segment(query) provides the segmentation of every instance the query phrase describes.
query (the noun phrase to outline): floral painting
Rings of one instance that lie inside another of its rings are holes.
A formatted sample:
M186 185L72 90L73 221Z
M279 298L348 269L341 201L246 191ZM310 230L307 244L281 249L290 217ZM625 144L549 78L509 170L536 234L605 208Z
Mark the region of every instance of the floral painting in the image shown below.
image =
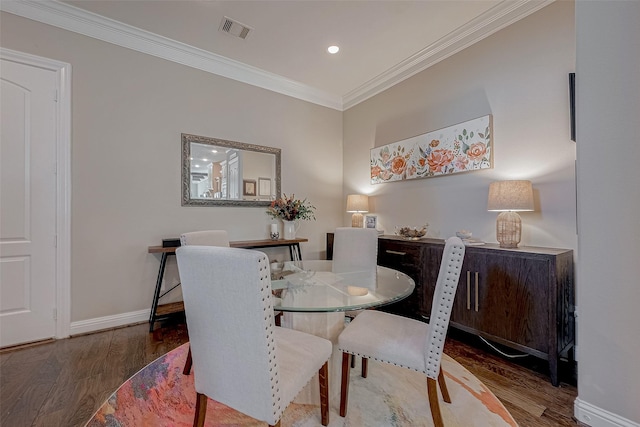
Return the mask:
M492 168L492 116L488 115L483 117L424 134L401 141L372 149L370 154L371 176L371 184L402 180L431 177L469 171Z

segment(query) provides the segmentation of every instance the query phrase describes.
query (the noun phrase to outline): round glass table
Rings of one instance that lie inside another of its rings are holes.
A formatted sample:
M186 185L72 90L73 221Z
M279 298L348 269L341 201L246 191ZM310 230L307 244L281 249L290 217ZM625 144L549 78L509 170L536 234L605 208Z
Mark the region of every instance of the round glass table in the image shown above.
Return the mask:
M413 292L416 283L408 275L392 269L380 266L376 266L376 271L332 272L332 261L317 260L284 262L286 263L271 266L272 284L272 290L274 297L274 309L279 311L292 312L336 312L358 310L382 306L404 299Z
M339 402L341 354L337 348L337 339L345 325L344 311L360 310L382 306L404 299L414 291L415 281L405 274L389 268L377 266L375 271L332 272L332 261L316 260L305 260L271 264L272 288L274 310L284 312L281 322L282 327L294 329L329 339L334 345L334 350L329 363L329 394L331 406L337 409ZM317 377L294 399L296 403L317 404L319 398Z

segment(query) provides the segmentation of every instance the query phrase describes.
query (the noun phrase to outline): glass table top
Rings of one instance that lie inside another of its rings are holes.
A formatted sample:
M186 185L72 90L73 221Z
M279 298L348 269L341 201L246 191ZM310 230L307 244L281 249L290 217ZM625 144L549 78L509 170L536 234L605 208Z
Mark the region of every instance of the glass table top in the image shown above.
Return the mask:
M332 261L308 261L291 261L276 265L272 264L271 272L272 278L272 290L274 297L274 309L279 311L298 312L325 312L355 310L377 307L395 302L407 297L413 292L415 285L413 279L401 272L377 265L376 272L356 272L332 273Z

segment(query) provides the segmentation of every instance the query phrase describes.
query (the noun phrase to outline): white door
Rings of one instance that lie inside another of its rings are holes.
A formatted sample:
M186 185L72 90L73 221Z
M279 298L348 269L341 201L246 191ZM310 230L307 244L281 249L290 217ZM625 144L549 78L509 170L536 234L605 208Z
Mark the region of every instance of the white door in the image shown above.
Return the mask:
M0 63L0 288L0 347L49 338L56 336L56 152L56 93L58 77L55 71L3 59Z
M239 170L239 166L238 157L231 158L228 163L228 181L229 195L229 199L240 199Z

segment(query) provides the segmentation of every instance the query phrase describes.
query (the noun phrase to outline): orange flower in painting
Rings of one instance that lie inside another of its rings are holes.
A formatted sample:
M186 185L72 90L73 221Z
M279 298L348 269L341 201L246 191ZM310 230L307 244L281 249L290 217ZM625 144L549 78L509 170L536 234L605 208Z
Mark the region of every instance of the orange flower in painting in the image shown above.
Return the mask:
M485 156L486 152L486 146L485 144L481 142L476 142L478 143L471 144L467 152L466 153L468 157L472 160L480 160Z
M433 148L437 147L439 145L440 141L438 140L432 140L429 145Z
M434 172L442 172L442 169L448 165L453 161L454 157L453 153L449 150L441 149L432 151L429 155L427 159L430 169Z
M424 167L426 163L426 159L423 157L421 157L418 161L419 166Z
M381 172L381 168L380 167L376 165L371 168L371 178L375 178L379 176Z
M397 156L392 159L391 164L391 171L395 174L400 175L404 172L407 165L406 161L403 157L399 156Z

